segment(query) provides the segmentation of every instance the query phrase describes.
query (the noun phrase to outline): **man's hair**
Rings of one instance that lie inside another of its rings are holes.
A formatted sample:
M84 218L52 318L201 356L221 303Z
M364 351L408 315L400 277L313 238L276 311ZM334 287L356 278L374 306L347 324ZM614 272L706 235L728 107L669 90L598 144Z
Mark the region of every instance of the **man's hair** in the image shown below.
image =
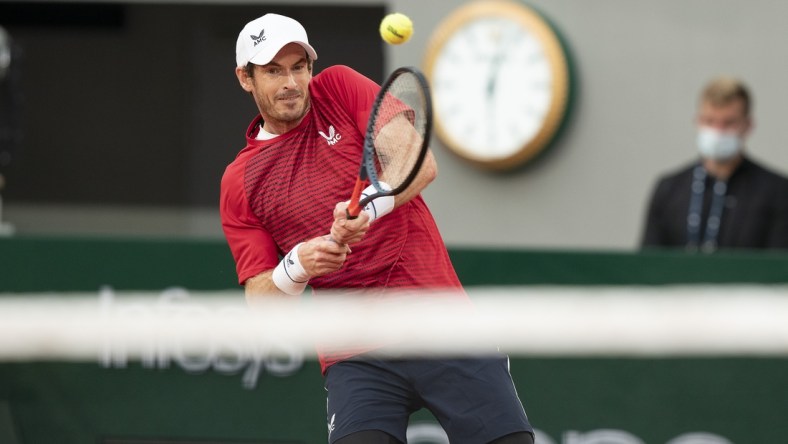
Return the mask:
M249 61L244 67L245 72L248 77L252 78L254 77L254 73L255 67L256 65L250 62ZM308 69L311 73L313 62L309 56L308 54L305 56L307 64Z
M708 103L715 107L725 106L737 100L742 100L744 111L745 116L749 116L752 102L750 93L746 85L740 80L733 77L721 76L713 79L707 83L702 92L700 97L701 103Z

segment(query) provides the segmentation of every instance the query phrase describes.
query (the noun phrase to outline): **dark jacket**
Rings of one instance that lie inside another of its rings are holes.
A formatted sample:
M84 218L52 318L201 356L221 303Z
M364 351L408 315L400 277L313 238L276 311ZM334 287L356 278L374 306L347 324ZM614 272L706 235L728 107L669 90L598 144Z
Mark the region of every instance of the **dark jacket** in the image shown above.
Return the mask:
M788 249L788 179L763 167L746 157L729 179L717 242L718 248L759 249ZM687 244L687 221L694 167L698 166L697 162L660 178L652 195L642 242L642 247L675 247L684 248ZM710 175L706 180L703 210L701 217L701 236L705 230L711 199L714 180Z

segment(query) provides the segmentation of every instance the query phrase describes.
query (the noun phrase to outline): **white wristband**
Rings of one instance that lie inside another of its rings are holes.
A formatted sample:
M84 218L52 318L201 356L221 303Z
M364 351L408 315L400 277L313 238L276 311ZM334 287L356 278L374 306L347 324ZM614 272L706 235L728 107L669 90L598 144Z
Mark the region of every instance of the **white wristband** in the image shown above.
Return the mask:
M298 255L298 250L301 244L299 242L291 251L286 254L274 270L272 274L272 281L279 289L288 294L293 295L298 295L302 293L307 285L310 276L306 272L300 262Z
M368 213L370 223L384 216L394 210L395 200L394 196L390 195L389 196L385 196L374 199L365 206L364 211ZM362 191L361 195L361 199L378 192L378 191L372 184ZM378 182L384 190L389 190L392 188L389 185L383 182Z

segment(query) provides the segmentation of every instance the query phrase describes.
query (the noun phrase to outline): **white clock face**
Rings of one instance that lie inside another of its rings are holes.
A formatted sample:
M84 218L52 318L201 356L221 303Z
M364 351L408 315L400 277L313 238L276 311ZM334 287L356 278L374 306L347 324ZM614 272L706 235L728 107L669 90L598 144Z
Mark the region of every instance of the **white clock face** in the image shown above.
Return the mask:
M436 134L448 149L474 164L486 169L511 169L533 158L549 145L561 127L568 113L571 91L569 60L559 37L548 21L540 14L518 1L502 0L480 0L469 2L446 17L434 32L425 55L425 71L432 86Z
M537 135L547 118L553 98L553 74L550 61L540 41L520 22L504 17L489 16L476 19L467 23L450 37L435 60L432 76L432 86L435 110L438 122L444 133L455 139L453 144L471 152L465 154L483 161L508 158L516 154Z

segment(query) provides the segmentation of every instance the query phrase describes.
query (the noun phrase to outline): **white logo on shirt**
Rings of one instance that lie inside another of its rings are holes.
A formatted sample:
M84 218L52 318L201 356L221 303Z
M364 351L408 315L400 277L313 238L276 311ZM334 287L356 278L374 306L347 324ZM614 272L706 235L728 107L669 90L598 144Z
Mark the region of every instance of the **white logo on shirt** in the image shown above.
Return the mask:
M341 135L337 133L333 125L329 125L329 131L328 135L321 131L317 131L321 136L326 139L327 143L330 145L334 145L341 139Z

